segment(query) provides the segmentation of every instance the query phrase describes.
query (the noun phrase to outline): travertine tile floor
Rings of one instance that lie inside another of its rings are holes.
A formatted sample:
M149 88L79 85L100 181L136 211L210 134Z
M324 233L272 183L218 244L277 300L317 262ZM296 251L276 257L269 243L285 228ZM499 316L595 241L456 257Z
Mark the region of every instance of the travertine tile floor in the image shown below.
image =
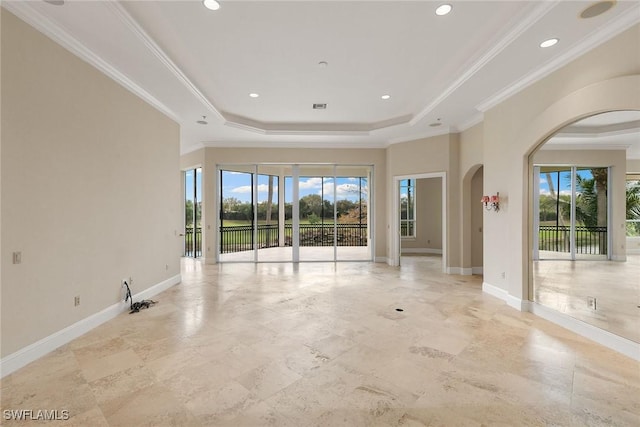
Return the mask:
M67 409L72 418L49 425L102 426L288 426L555 425L640 425L640 364L532 315L513 310L500 301L481 292L481 277L442 275L439 258L421 257L407 260L401 269L371 263L325 264L244 264L204 265L188 259L183 264L183 283L157 296L158 305L134 315L126 313L2 380L2 409ZM5 420L4 425L30 425Z
M628 255L625 262L598 260L580 260L576 261L553 259L533 262L534 301L605 330L633 341L640 343L640 255ZM589 307L587 303L587 297L596 298L596 311Z

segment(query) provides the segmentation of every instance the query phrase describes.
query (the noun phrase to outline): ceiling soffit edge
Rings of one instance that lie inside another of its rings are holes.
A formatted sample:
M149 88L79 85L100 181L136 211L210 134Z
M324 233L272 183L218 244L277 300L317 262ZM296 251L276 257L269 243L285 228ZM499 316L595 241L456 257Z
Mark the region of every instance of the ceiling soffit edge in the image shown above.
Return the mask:
M180 147L180 156L184 155L206 148L204 144L202 143L198 143L192 144L183 148L183 144L181 142Z
M418 113L414 116L410 122L412 126L420 122L441 103L445 100L466 82L470 79L528 29L542 18L550 11L558 5L559 1L555 1L543 2L537 4L531 12L500 40L492 44L493 47L480 58L468 67L463 67L466 71L459 77L438 96Z
M226 125L258 133L271 135L312 134L322 134L326 135L341 134L355 134L368 135L372 131L408 123L411 117L410 115L405 115L377 122L369 123L289 123L263 122L226 112L221 112L226 120Z
M99 56L74 37L70 35L67 31L38 12L26 2L4 2L1 7L3 7L67 50L103 73L118 83L137 96L141 98L158 110L173 120L177 122L181 121L178 115L167 106Z
M484 120L484 114L482 113L477 113L469 119L458 126L456 126L452 127L452 129L458 132L463 132L472 127L480 123Z
M385 146L387 147L393 145L401 143L416 141L423 139L444 135L452 133L458 133L453 131L450 127L446 127L439 130L435 130L428 132L423 133L404 137L393 138L388 141Z
M616 36L640 22L640 4L635 6L632 10L608 23L606 27L594 31L585 39L561 55L543 65L512 84L507 86L502 90L478 104L475 108L481 112L485 112L526 88L547 76L575 59Z

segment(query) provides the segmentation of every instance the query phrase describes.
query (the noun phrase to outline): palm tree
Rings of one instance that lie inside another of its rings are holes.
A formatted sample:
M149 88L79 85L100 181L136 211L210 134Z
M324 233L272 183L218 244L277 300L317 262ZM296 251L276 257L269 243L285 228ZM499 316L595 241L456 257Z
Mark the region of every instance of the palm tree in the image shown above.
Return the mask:
M626 192L626 220L640 220L640 179L635 181L627 181ZM640 222L629 223L627 227L628 232L633 232L634 236L640 234Z
M576 220L593 230L597 227L607 227L607 168L592 168L591 171L592 178L585 178L576 174L576 185L580 194L576 196ZM606 239L598 239L599 245L599 254L606 254L607 244Z

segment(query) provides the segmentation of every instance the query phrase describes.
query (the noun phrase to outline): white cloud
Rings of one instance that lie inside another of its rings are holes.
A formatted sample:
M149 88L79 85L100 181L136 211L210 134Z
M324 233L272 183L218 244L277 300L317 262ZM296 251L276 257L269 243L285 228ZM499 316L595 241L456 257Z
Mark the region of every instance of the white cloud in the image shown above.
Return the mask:
M242 194L251 193L251 186L247 185L248 186L243 186L234 188L230 190L230 192L235 193L240 193Z
M359 198L359 186L356 184L352 184L346 183L344 184L339 184L336 188L336 197L339 199L352 198L350 199ZM332 182L327 183L325 182L323 190L325 196L333 197L334 183ZM362 188L363 195L366 194L366 188L364 185ZM318 191L318 195L322 195L322 191Z
M322 186L322 178L318 177L314 177L316 178L310 178L305 181L300 180L299 184L299 188L302 189L312 189L321 188Z

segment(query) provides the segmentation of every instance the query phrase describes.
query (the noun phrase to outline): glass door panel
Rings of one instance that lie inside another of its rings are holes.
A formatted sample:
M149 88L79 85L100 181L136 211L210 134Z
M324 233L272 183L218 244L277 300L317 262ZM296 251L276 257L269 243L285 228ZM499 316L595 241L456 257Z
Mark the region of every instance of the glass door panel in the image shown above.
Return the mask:
M226 166L219 171L220 193L219 240L218 238L219 261L254 261L255 250L254 241L255 237L254 222L254 192L255 166Z
M537 228L536 232L538 256L534 259L606 259L608 252L608 198L607 194L608 168L557 166L536 166L537 207Z
M539 259L571 259L571 222L572 210L572 177L571 167L560 167L556 166L550 167L540 167L538 203L539 226L538 231L538 249Z
M334 165L306 165L300 166L299 179L299 247L300 261L335 261L334 195Z
M257 179L257 260L261 262L280 262L293 260L291 246L286 246L285 229L283 221L285 220L284 211L284 198L281 194L280 182L286 170L286 166L276 165L259 165Z
M336 166L336 194L337 248L337 260L360 260L372 260L372 253L369 235L369 184L371 172L371 168L367 166Z
M608 252L608 198L607 194L608 168L577 167L576 172L576 201L575 205L576 213L575 241L576 245L576 259L606 259Z

